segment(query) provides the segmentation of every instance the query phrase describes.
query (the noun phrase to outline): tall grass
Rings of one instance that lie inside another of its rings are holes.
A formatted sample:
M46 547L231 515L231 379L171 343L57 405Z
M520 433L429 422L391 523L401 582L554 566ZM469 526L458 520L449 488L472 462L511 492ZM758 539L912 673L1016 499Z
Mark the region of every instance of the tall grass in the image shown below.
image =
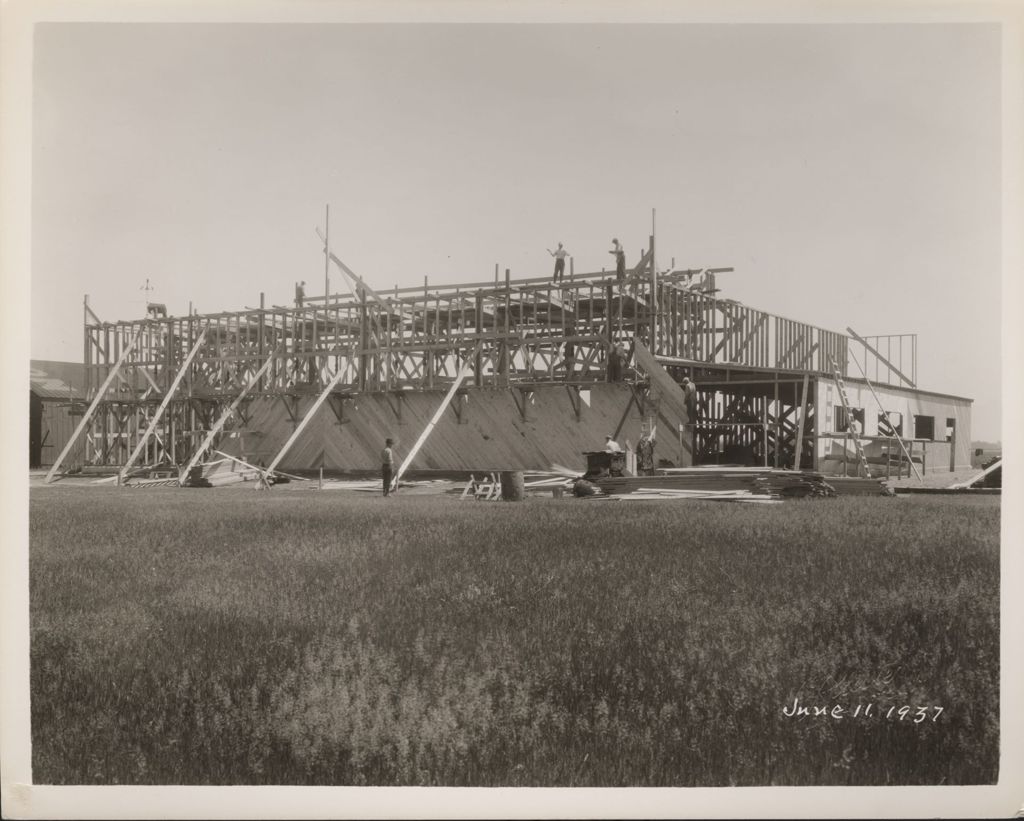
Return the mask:
M998 756L998 500L846 498L762 506L533 500L518 504L488 504L419 497L384 499L281 491L116 491L60 488L34 490L31 502L32 716L34 778L39 783L107 783L632 786L988 783L995 780ZM872 718L786 717L794 698L813 705L875 705ZM890 705L944 709L920 722L883 715Z

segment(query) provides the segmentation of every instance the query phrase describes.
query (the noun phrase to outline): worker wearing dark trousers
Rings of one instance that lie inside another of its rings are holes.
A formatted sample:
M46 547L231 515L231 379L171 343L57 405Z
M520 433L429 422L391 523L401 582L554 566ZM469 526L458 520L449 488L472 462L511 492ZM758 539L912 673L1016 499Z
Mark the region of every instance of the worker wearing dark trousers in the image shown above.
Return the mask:
M566 379L568 380L572 379L574 371L574 360L575 350L573 342L571 340L564 343L563 356L566 373Z
M607 381L612 382L618 382L621 378L621 363L619 351L619 346L616 344L609 349L607 356Z
M623 380L624 376L624 371L628 356L625 349L622 344L617 342L613 345L608 354L608 381L613 382L618 382Z
M695 423L697 415L697 392L696 385L687 377L683 377L682 382L682 387L684 392L686 408L689 419L691 425Z
M553 282L562 282L564 275L565 263L565 259L568 253L564 248L562 243L559 241L557 250L553 251L547 249L551 255L555 258L555 262Z
M394 441L388 437L385 442L385 446L381 453L383 495L387 498L390 494L393 474L394 458L392 447Z
M621 245L617 238L613 238L613 248L608 252L615 256L616 266L616 278L619 285L621 286L625 279L625 255Z

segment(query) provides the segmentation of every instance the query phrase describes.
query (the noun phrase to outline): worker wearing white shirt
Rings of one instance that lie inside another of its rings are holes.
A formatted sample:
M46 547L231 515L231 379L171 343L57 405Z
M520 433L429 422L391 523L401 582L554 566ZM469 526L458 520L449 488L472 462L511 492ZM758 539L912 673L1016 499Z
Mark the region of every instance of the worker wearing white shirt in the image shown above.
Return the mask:
M547 249L555 259L554 277L553 278L555 282L561 282L564 276L565 258L570 255L563 247L563 245L560 241L556 250Z

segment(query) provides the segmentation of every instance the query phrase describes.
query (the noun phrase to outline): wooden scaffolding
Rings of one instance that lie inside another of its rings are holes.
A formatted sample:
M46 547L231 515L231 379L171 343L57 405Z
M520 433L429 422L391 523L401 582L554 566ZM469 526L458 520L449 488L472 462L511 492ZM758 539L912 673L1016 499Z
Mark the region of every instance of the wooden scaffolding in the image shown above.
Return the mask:
M521 390L562 383L574 391L604 380L634 381L642 395L646 379L631 356L622 370L608 364L618 343L631 353L640 342L676 379L688 374L699 386L699 414L689 429L672 433L691 441L695 463L718 461L744 448L757 465L814 464L814 381L829 374L833 357L846 376L850 342L869 342L719 298L715 279L730 268L653 271L654 236L648 248L621 283L610 273L567 274L559 283L546 276L513 280L508 269L488 281L404 288L377 293L325 247L325 254L342 275L348 292L301 298L292 306L264 304L238 311L105 322L85 307L84 356L88 394L96 406L83 428L86 465L189 465L225 431L259 436L247 427L247 407L254 397L275 397L299 427L298 398L315 395L342 415L344 400L358 393L445 389L467 367L465 386ZM885 362L902 377L899 366Z

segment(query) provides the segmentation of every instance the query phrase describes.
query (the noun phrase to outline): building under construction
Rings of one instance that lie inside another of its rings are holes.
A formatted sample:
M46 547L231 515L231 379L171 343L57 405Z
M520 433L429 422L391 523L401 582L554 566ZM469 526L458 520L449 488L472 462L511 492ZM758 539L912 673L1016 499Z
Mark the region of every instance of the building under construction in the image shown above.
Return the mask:
M682 467L717 463L800 468L853 475L859 470L857 442L872 469L938 471L970 466L970 399L918 389L916 335L861 337L774 315L723 297L716 280L727 268L656 271L654 237L623 281L606 272L518 279L496 269L491 281L376 290L325 247L325 253L346 286L344 292L296 299L295 305L247 307L233 312L166 317L155 309L148 318L105 323L85 304L84 354L86 410L77 437L50 473L74 467L68 455L85 465L127 469L147 465L191 466L215 450L288 471L357 471L377 468L385 436L396 439L399 458L430 428L409 467L414 470L475 471L583 467L582 452L600 449L606 435L634 444L645 430L655 435L657 465ZM688 405L679 384L685 375L697 385L697 406Z

